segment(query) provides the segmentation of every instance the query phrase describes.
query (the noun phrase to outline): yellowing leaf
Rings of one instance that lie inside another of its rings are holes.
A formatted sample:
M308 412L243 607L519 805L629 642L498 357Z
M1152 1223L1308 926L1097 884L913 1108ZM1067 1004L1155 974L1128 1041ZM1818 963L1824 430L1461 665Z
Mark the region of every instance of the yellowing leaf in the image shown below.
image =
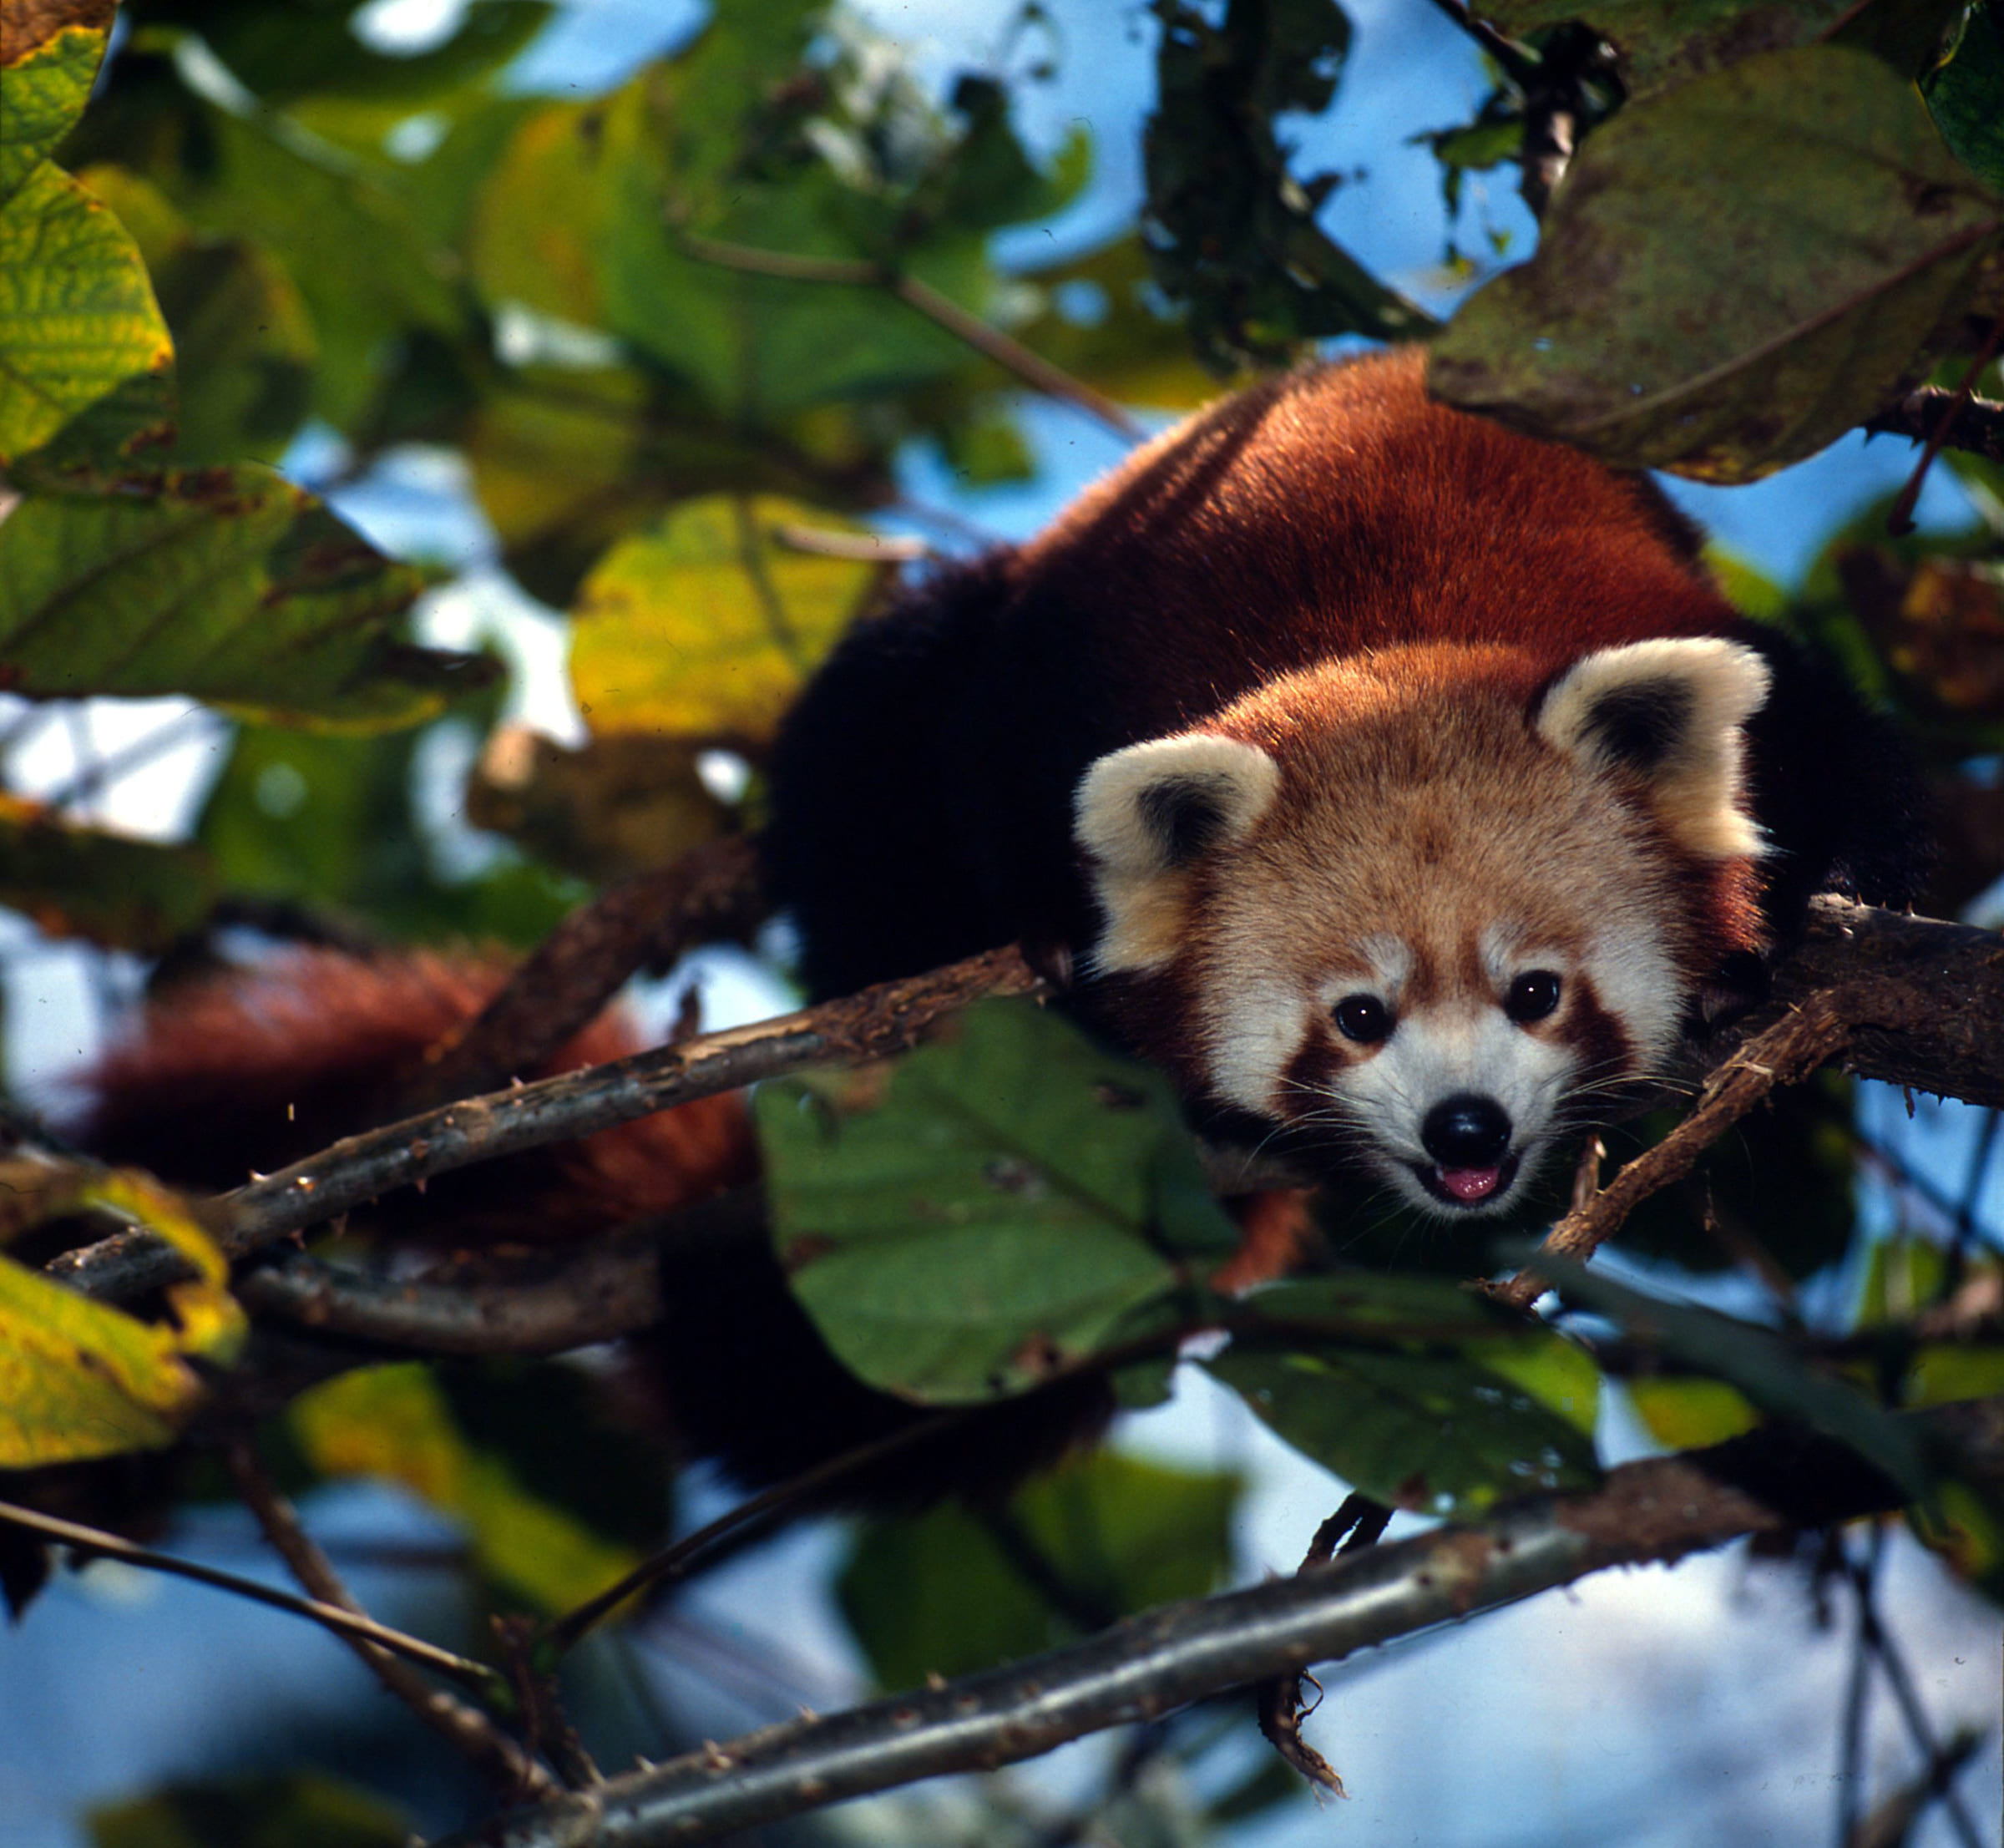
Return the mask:
M639 1554L600 1537L563 1510L526 1491L504 1460L469 1444L430 1373L422 1364L403 1364L365 1370L328 1382L295 1400L291 1415L293 1432L311 1466L327 1476L367 1476L400 1483L434 1507L464 1522L476 1563L497 1584L545 1613L569 1608L622 1577L639 1562Z
M1704 1447L1745 1433L1761 1423L1759 1413L1737 1390L1722 1381L1700 1378L1656 1375L1629 1380L1627 1390L1636 1410L1652 1435L1667 1448L1678 1451Z
M829 526L827 515L776 498L723 495L676 507L652 530L620 544L588 577L579 592L571 670L578 703L594 733L648 732L763 745L808 673L883 582L887 567L789 549L775 539L776 529L794 524Z
M144 1175L47 1165L9 1177L9 1197L33 1197L32 1210L4 1232L91 1206L107 1207L124 1214L168 1241L196 1268L198 1277L169 1291L172 1320L153 1324L73 1291L10 1259L0 1258L0 1468L30 1467L167 1445L203 1394L202 1382L185 1358L193 1354L219 1365L234 1359L245 1331L243 1312L226 1289L227 1263L179 1199Z
M172 345L139 251L112 212L72 177L45 162L27 175L0 209L0 463L14 461L60 439L63 457L99 459L164 437L170 423Z
M22 1468L164 1446L174 1440L180 1420L200 1395L200 1381L180 1357L173 1334L61 1286L9 1259L0 1258L0 1467Z
M37 7L8 6L4 49L5 133L0 135L0 200L4 200L52 150L82 113L104 52L114 8L113 0L45 0Z
M172 473L149 495L29 493L0 528L0 656L11 691L43 697L181 693L290 723L326 721L366 730L408 724L438 711L448 692L469 689L491 676L488 663L414 648L398 640L394 627L423 583L416 570L384 558L311 496L266 469L248 466Z

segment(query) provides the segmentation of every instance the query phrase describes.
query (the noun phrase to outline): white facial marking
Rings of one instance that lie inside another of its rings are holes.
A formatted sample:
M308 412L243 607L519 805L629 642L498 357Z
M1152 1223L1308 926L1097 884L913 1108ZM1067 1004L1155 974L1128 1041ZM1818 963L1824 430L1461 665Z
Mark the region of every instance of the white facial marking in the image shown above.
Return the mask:
M1577 1061L1570 1046L1526 1032L1507 1017L1500 1006L1464 1000L1412 1010L1372 1057L1339 1073L1333 1087L1358 1120L1369 1127L1382 1172L1409 1202L1437 1216L1461 1215L1429 1193L1414 1169L1434 1165L1421 1138L1427 1112L1451 1096L1470 1093L1494 1100L1512 1122L1511 1152L1521 1157L1520 1177L1529 1172ZM1485 1202L1480 1211L1495 1211L1517 1191L1515 1184Z
M1289 982L1271 979L1251 980L1237 986L1217 1012L1211 1038L1211 1069L1217 1091L1228 1101L1258 1114L1273 1115L1283 1075L1306 1038L1312 1001ZM1303 1101L1293 1099L1283 1106L1287 1115L1297 1114Z

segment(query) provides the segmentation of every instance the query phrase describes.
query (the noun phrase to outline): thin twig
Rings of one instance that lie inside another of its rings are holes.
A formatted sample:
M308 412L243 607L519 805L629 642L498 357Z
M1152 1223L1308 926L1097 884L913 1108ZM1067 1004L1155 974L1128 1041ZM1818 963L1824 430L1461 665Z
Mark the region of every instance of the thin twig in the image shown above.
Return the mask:
M1322 1689L1313 1676L1303 1672L1285 1673L1263 1681L1255 1691L1259 1729L1288 1764L1314 1785L1343 1799L1348 1795L1339 1775L1324 1755L1307 1743L1299 1729L1305 1713L1300 1690L1304 1679L1315 1688L1318 1703ZM1317 1530L1298 1569L1298 1575L1326 1564L1337 1556L1339 1541L1345 1555L1376 1545L1389 1523L1392 1510L1354 1491Z
M610 1587L553 1622L544 1633L546 1643L559 1652L569 1650L615 1610L647 1587L663 1587L690 1576L718 1546L780 1510L791 1510L832 1484L841 1481L856 1471L937 1435L963 1415L951 1408L916 1421L885 1436L852 1449L742 1501L721 1516L650 1557Z
M1475 15L1465 0L1432 0L1435 7L1492 58L1508 77L1520 84L1536 72L1536 62L1533 56L1489 22Z
M497 1692L499 1678L490 1668L337 1606L288 1593L250 1579L190 1560L138 1547L114 1534L0 1501L0 1521L42 1535L85 1556L110 1558L135 1567L190 1579L305 1618L346 1638L359 1638L447 1676L470 1689L484 1693Z
M800 282L883 289L1042 393L1073 404L1129 442L1141 442L1147 433L1121 407L916 277L873 261L814 257L758 249L682 231L677 233L681 250L698 261L738 271Z
M518 967L479 1013L428 1050L424 1067L392 1101L394 1114L403 1115L489 1089L540 1066L591 1021L636 970L650 963L670 963L697 943L746 938L767 915L757 848L749 839L735 835L698 847L669 865L621 880L572 912Z
M1618 1229L1639 1202L1687 1174L1716 1138L1779 1086L1795 1082L1845 1046L1850 1030L1828 995L1813 998L1731 1056L1711 1075L1692 1111L1664 1139L1622 1167L1609 1183L1560 1219L1540 1247L1540 1252L1583 1262ZM1533 1267L1491 1293L1518 1308L1527 1308L1547 1286Z
M349 1634L344 1639L386 1689L410 1707L418 1717L480 1768L510 1803L553 1795L562 1787L479 1709L428 1683L406 1662L372 1642ZM343 1583L330 1561L308 1534L291 1502L277 1491L248 1440L238 1439L223 1447L224 1461L240 1496L301 1587L318 1602L366 1618L367 1614Z
M1909 479L1886 517L1886 530L1894 537L1904 536L1915 529L1912 514L1929 470L1966 405L1971 403L1976 380L1996 353L2001 342L2004 342L2004 309L1994 319L1982 344L1937 419Z
M1874 1589L1874 1574L1867 1566L1847 1560L1847 1567L1858 1603L1860 1633L1884 1673L1911 1740L1930 1766L1941 1764L1946 1759L1904 1658L1879 1618ZM1946 1786L1940 1793L1944 1810L1963 1848L1984 1848L1981 1833L1958 1792ZM1874 1565L1878 1542L1875 1535Z

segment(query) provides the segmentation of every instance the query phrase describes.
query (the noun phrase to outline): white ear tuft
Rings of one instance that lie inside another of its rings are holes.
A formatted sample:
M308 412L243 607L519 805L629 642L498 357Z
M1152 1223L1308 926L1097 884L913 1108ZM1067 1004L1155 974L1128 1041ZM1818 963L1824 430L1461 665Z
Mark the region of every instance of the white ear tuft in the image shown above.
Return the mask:
M1743 807L1743 722L1764 703L1770 683L1770 670L1754 649L1722 638L1659 639L1600 651L1581 660L1550 688L1537 714L1537 731L1552 746L1592 767L1620 770L1644 782L1658 815L1686 850L1703 858L1725 858L1762 852L1760 833Z
M1211 734L1187 734L1131 746L1096 760L1080 779L1075 798L1075 838L1094 863L1094 887L1107 924L1092 959L1100 972L1154 966L1173 956L1179 940L1184 869L1218 846L1244 837L1264 814L1279 789L1279 767L1255 746Z

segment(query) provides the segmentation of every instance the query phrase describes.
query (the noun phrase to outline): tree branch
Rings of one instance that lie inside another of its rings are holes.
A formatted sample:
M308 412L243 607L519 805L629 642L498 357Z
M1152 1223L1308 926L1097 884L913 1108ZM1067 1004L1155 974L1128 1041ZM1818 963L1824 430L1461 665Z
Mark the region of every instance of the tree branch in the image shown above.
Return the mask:
M1994 462L2004 463L2004 402L1978 397L1965 397L1946 387L1925 387L1907 393L1862 425L1868 434L1890 434L1971 453Z
M697 848L669 865L617 883L574 911L526 958L481 1012L428 1052L425 1068L397 1100L400 1115L492 1088L543 1063L593 1020L635 970L650 963L670 963L697 943L744 938L767 914L756 848L747 838L733 835Z
M250 1579L193 1561L138 1547L119 1536L8 1502L0 1502L0 1521L38 1534L85 1556L111 1558L136 1567L186 1578L311 1621L346 1639L358 1638L446 1675L470 1688L493 1691L499 1678L488 1667L396 1630L354 1612L326 1602L299 1597Z
M398 1656L357 1634L342 1638L389 1691L484 1772L509 1801L549 1798L561 1788L544 1769L497 1728L486 1713L428 1682ZM248 1442L240 1439L224 1446L224 1461L238 1492L268 1540L305 1590L321 1603L367 1617L323 1552L308 1535L291 1502L277 1491Z
M589 1836L595 1848L647 1848L708 1840L838 1801L926 1777L1015 1763L1096 1729L1157 1715L1189 1702L1518 1600L1612 1565L1669 1561L1744 1535L1824 1523L1899 1506L1898 1490L1840 1444L1772 1426L1705 1451L1622 1466L1592 1495L1536 1497L1501 1508L1484 1520L1364 1550L1297 1577L1148 1612L1075 1647L826 1718L802 1718L608 1782L594 1791L484 1822L434 1848L552 1848ZM2004 1397L1910 1414L1918 1434L1961 1450L1970 1466L1994 1477L2004 1470Z
M1147 432L1119 405L916 277L875 261L817 257L758 249L681 231L678 238L684 252L698 261L739 271L800 282L881 288L1042 393L1074 405L1130 443L1141 441Z
M337 1142L324 1151L205 1203L203 1214L222 1250L234 1258L363 1205L392 1190L469 1164L577 1137L672 1106L808 1066L868 1061L912 1048L938 1020L984 995L1040 994L1045 985L1011 947L764 1022L691 1039L615 1062L464 1101ZM183 1260L149 1234L121 1233L61 1256L48 1267L48 1273L96 1297L127 1299L185 1275Z
M1538 1249L1545 1254L1584 1262L1617 1230L1640 1201L1687 1175L1709 1146L1778 1086L1798 1082L1841 1050L1850 1040L1850 1026L1836 1014L1830 994L1819 991L1714 1067L1693 1109L1665 1138L1625 1165L1609 1184L1595 1191L1576 1184L1574 1207L1550 1231ZM1536 1271L1534 1265L1490 1294L1517 1308L1528 1308L1548 1286Z

